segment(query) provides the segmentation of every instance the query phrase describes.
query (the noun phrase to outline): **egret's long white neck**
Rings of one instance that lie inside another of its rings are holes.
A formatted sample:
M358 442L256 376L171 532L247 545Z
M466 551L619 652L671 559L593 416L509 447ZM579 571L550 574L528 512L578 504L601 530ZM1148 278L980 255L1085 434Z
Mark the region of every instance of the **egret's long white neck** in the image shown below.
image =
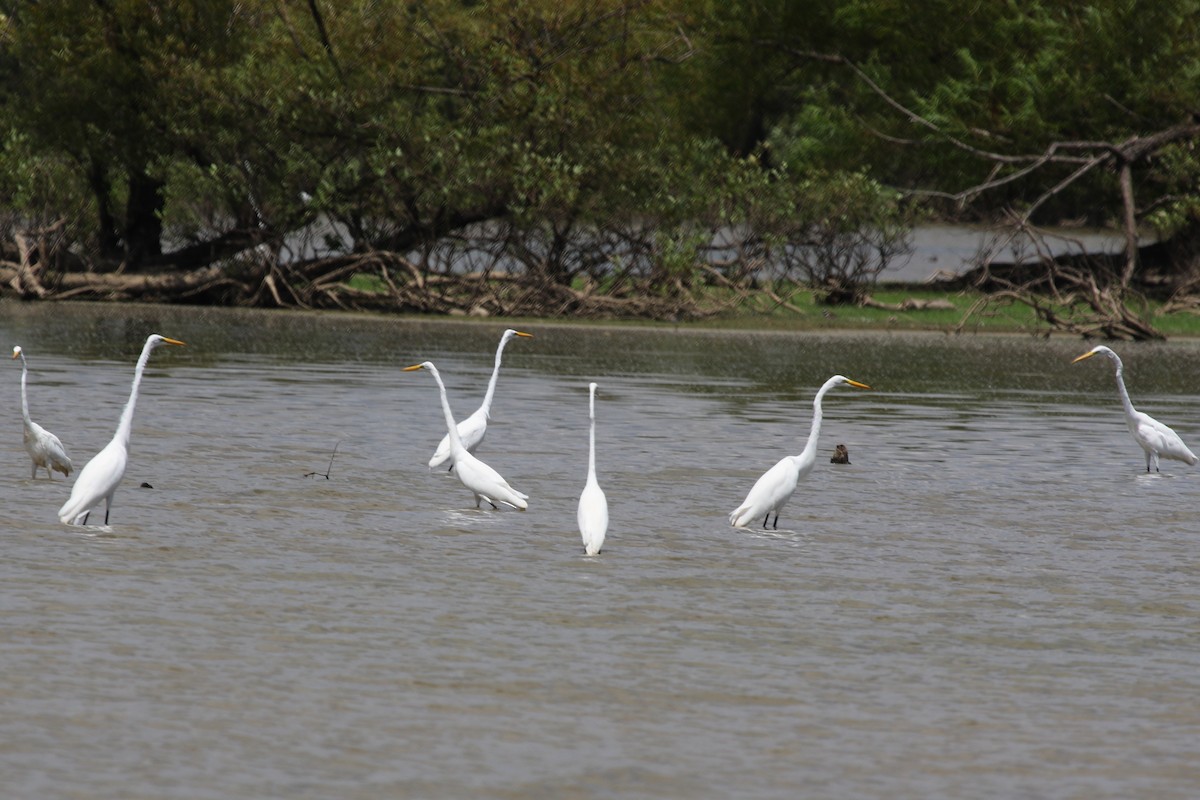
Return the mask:
M810 434L800 457L815 458L821 424L823 415L822 406L822 400L825 394L838 383L837 378L831 378L824 383L817 393L813 402L814 410Z
M510 334L505 334L501 339L495 355L494 368L490 378L481 408L486 417L490 418L490 407L492 403L497 384L499 371L501 366L503 352L506 345L513 336Z
M28 407L26 386L27 378L27 363L23 351L20 355L22 363L21 388L21 394L23 418L26 426L30 426L32 422Z
M595 385L590 386L589 411L590 422L589 441L589 457L588 476L590 480L595 480L596 476L595 439L595 412L594 408L595 392Z
M1132 424L1134 420L1136 412L1132 403L1123 379L1123 363L1115 352L1106 353L1113 361L1115 365L1115 378L1120 399L1127 417Z
M154 348L154 342L147 340L136 365L134 378L129 397L121 415L117 430L114 438L120 440L127 448L130 437L133 417L140 386L144 371L151 353Z
M458 433L456 423L449 404L446 389L438 371L434 365L429 364L424 367L431 373L438 385L441 403L448 429L452 454L456 456L466 452Z

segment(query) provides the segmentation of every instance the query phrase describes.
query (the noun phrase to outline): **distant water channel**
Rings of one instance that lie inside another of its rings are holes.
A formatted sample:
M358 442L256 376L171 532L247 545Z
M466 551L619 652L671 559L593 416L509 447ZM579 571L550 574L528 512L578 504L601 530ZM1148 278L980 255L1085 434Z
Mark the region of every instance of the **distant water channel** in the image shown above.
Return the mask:
M858 798L1193 798L1200 787L1200 472L1172 461L1150 476L1119 412L1108 361L1069 362L1087 348L1077 340L903 334L697 332L528 324L536 338L509 344L486 440L477 454L531 496L529 512L479 511L453 475L424 466L445 429L430 375L400 368L430 358L442 369L456 413L468 414L481 400L503 324L107 305L0 305L2 342L26 349L33 418L59 435L80 467L112 436L144 336L157 331L189 343L154 353L135 417L131 461L107 530L71 530L54 519L70 481L31 479L21 440L18 361L7 364L0 443L0 687L0 795L17 798ZM1200 342L1122 346L1133 400L1200 447ZM730 529L727 519L761 471L804 445L815 388L835 372L872 385L828 394L818 465L771 531ZM598 472L612 512L607 545L598 557L583 556L573 514L587 469L587 381L598 381ZM829 464L835 443L848 446L851 465Z

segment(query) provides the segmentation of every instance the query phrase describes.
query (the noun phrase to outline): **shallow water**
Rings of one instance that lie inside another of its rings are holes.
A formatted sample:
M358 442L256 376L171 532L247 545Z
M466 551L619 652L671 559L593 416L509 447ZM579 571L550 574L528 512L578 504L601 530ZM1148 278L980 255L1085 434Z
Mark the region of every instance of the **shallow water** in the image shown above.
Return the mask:
M54 519L70 482L31 480L20 437L18 363L4 381L9 435L0 440L2 558L0 562L0 768L7 796L80 798L675 797L1183 798L1196 796L1200 679L1200 550L1196 546L1197 469L1172 461L1152 476L1124 426L1107 360L1070 365L1079 341L915 335L697 333L530 325L537 338L509 344L488 435L478 454L531 497L529 512L479 510L454 476L424 467L444 429L431 376L399 369L427 358L438 363L460 416L480 402L502 325L164 308L1 305L0 334L28 353L32 417L61 436L79 467L112 436L144 335L156 331L189 343L154 353L135 416L131 460L107 529L71 530ZM1200 444L1200 343L1120 346L1134 402ZM814 389L836 371L875 387L827 394L818 465L771 531L730 529L726 519L760 473L807 437ZM598 468L612 516L604 553L583 557L573 513L587 470L587 381L598 381ZM827 463L837 442L849 446L851 466Z

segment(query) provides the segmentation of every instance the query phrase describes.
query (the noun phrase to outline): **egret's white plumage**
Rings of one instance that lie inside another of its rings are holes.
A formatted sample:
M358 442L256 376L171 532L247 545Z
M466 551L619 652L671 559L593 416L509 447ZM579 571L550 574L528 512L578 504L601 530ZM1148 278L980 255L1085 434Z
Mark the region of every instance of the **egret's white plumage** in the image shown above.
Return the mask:
M31 478L36 478L39 467L47 470L48 478L52 478L52 470L58 471L68 477L73 469L72 463L58 437L38 424L32 421L28 406L26 385L27 381L27 364L23 349L19 346L14 346L12 359L20 358L22 363L21 388L21 395L24 430L24 446L32 462Z
M836 374L825 382L818 391L813 401L814 409L811 431L803 451L797 456L785 456L759 478L750 491L742 505L729 514L730 523L736 527L743 527L763 516L763 527L765 528L771 512L776 512L773 527L777 527L779 513L791 498L800 479L811 471L815 463L818 439L822 418L822 398L830 389L843 384L865 389L870 389L867 385Z
M409 371L424 369L431 373L438 385L450 443L450 456L454 472L465 487L473 493L478 508L483 499L494 507L499 502L526 511L528 495L514 490L497 471L467 451L460 439L449 403L445 386L436 367L432 362L427 361L403 369Z
M1123 364L1117 353L1105 346L1098 346L1072 360L1073 364L1096 355L1105 355L1114 362L1116 384L1129 429L1133 437L1145 453L1147 472L1159 470L1159 457L1181 461L1189 465L1195 465L1198 459L1171 428L1134 408L1123 380Z
M500 370L503 352L508 342L515 337L523 337L532 338L532 334L507 328L503 333L496 352L493 372L490 378L482 405L474 412L457 425L457 431L464 448L473 454L485 436L491 408ZM428 464L431 469L450 461L450 438L448 433L441 441Z
M125 471L133 416L142 377L151 352L161 344L183 346L184 342L154 334L147 338L137 363L129 397L121 415L117 430L112 440L84 466L74 484L69 498L59 510L58 515L63 524L85 524L90 511L102 498L105 502L105 522L107 526L113 497Z
M577 519L586 555L595 555L599 553L604 543L608 522L608 510L606 497L597 480L595 462L595 396L597 384L593 381L589 386L589 414L590 420L588 473L585 485L578 502Z

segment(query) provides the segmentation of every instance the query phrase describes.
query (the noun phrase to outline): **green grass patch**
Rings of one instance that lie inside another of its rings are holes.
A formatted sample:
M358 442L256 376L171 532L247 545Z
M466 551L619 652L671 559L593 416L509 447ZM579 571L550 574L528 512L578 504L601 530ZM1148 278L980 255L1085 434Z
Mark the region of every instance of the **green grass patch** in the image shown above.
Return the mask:
M734 309L700 323L705 327L729 328L885 330L954 331L961 325L964 332L1047 333L1049 329L1029 306L1012 302L981 303L985 294L974 290L956 291L889 285L874 288L869 295L877 303L900 308L823 304L816 301L811 290L801 287L786 293L775 292L786 306L763 294L756 295ZM1200 315L1186 312L1161 313L1162 303L1152 302L1145 308L1151 324L1167 337L1200 337ZM1071 309L1064 306L1054 310L1063 318L1072 318ZM1080 307L1076 316L1085 317L1087 309ZM933 302L939 307L923 308L919 306ZM729 296L718 298L714 296L713 301L728 300ZM905 302L915 307L904 310Z
M1177 311L1169 314L1157 314L1153 317L1152 322L1155 328L1168 337L1200 337L1200 314L1182 311ZM1159 308L1162 304L1155 304Z
M370 293L385 293L390 290L384 281L378 274L366 273L356 273L346 280L345 284L348 288L359 292Z
M1050 331L1029 306L1012 302L981 303L985 294L975 290L939 290L926 287L888 284L872 287L869 293L872 300L887 307L824 304L816 301L812 290L804 286L774 287L774 298L765 292L736 293L728 288L707 287L698 303L699 309L718 312L687 324L701 328L724 329L801 330L875 330L956 331L961 324L963 332L1044 334ZM1154 327L1167 337L1200 337L1200 314L1183 312L1161 313L1162 303L1151 302L1145 311ZM356 273L344 283L349 289L368 293L387 293L390 289L377 273ZM626 320L607 320L609 324L674 325L678 322L630 319ZM1063 318L1071 318L1070 309L1063 307L1055 310ZM602 293L604 286L592 289ZM532 323L539 319L525 317Z
M978 291L941 291L922 288L882 287L869 292L872 300L887 307L823 304L816 301L811 290L800 288L779 296L782 304L764 294L755 294L732 310L706 321L705 325L716 327L756 327L786 329L805 328L813 329L954 330L983 296ZM968 320L964 329L978 331L1035 331L1038 320L1031 310L1022 306L996 306L985 309ZM713 297L714 304L730 299ZM937 306L925 308L928 303Z

